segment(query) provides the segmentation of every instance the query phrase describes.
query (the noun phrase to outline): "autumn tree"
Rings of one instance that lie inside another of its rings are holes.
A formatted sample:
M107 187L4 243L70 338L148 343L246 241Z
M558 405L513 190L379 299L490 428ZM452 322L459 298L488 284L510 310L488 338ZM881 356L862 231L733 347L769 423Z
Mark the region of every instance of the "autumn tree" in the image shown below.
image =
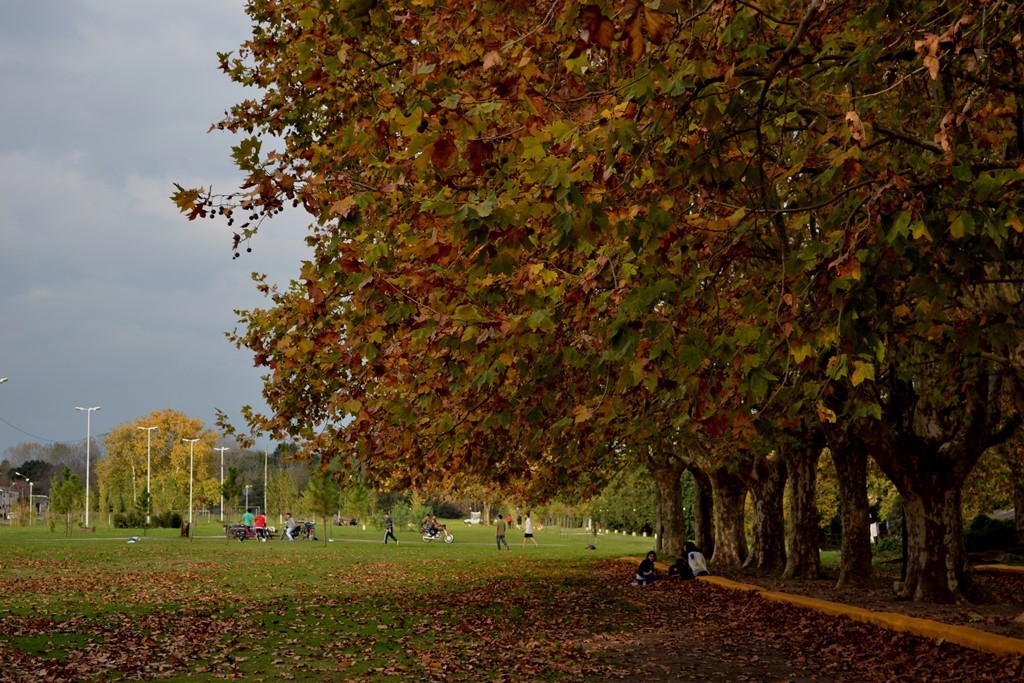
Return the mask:
M298 499L298 490L295 480L286 469L278 467L271 470L268 474L267 490L268 508L267 515L272 510L278 515L279 523L283 523L283 517L284 513L292 511Z
M181 441L185 438L200 438L193 448L192 476L195 500L211 501L218 496L210 455L218 435L205 427L201 421L170 409L157 411L112 428L105 440L107 454L96 463L97 484L102 498L120 509L132 509L148 478L152 481L151 502L155 512L187 509L190 467L190 445ZM142 428L156 425L147 444L147 434Z
M1019 436L983 454L977 466L971 473L965 483L963 501L964 509L968 519L980 514L989 514L997 510L1011 509L1015 510L1015 523L1017 542L1024 542L1024 439Z
M907 3L709 3L680 1L399 3L346 5L299 0L255 0L248 5L254 32L239 53L220 56L230 78L260 92L230 109L218 127L245 135L232 152L246 179L236 195L180 187L174 199L192 219L218 214L234 225L236 250L253 238L264 219L293 204L313 216L307 240L313 254L284 289L257 279L271 306L244 312L236 338L268 372L264 390L270 414L245 411L251 429L294 440L325 461L344 453L370 477L405 483L441 472L486 476L501 456L505 477L541 494L571 485L585 472L606 470L624 451L640 455L662 430L687 430L694 438L740 442L753 433L753 412L782 395L812 440L783 449L799 534L792 536L786 566L812 571L817 549L806 545L814 520L813 477L824 442L812 419L839 424L876 459L904 495L915 553L905 594L920 599L955 599L967 579L954 508L961 483L983 448L1016 429L1012 417L1002 421L988 377L1014 382L1022 315L1012 296L991 296L992 281L1018 282L1021 245L1020 6L1001 2L924 0Z

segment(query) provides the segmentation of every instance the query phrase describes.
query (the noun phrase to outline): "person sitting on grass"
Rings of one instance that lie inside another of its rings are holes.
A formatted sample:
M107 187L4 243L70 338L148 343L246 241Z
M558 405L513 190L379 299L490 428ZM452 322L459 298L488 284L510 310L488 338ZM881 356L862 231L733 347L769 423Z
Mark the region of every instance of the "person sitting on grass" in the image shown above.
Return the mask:
M656 554L653 550L648 552L646 558L641 562L636 571L635 580L635 585L640 586L645 586L653 584L658 577L656 571L655 563L656 559Z
M687 541L685 545L686 555L688 563L692 571L694 577L708 575L709 573L705 558L692 541Z
M670 567L668 573L668 579L692 580L694 575L685 553L676 558L675 562Z

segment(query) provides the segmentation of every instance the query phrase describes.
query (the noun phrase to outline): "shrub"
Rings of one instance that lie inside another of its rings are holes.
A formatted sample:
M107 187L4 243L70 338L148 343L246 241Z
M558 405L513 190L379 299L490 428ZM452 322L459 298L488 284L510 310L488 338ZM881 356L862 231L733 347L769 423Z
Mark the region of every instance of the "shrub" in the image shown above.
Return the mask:
M180 528L182 523L182 518L180 513L176 511L167 511L158 515L152 516L153 526L160 528Z
M975 517L966 528L964 534L965 549L969 552L975 552L1000 549L1015 545L1015 524L1013 519L995 520L982 514Z
M873 554L883 556L902 556L902 537L897 535L890 535L880 539L873 546Z
M429 507L433 510L432 514L436 515L440 519L461 519L469 516L461 506L451 501L436 499L429 502Z
M113 517L113 526L120 529L141 528L145 526L145 517L142 513L135 511L124 513L115 513Z

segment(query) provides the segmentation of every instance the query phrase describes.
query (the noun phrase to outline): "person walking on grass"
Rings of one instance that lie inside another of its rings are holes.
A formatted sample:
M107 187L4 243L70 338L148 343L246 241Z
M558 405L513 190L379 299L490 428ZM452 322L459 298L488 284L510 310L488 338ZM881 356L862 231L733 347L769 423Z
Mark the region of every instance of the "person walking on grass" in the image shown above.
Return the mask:
M498 515L496 523L496 537L497 547L500 552L503 544L507 551L510 549L507 543L506 536L506 522L502 516Z
M255 516L250 509L246 509L245 513L242 516L242 523L246 530L249 535L252 535Z
M385 546L388 542L389 538L394 540L396 544L400 543L393 533L393 521L391 516L389 512L385 512L385 519L386 533L384 539Z
M284 533L283 531L282 539L286 537L289 541L294 541L296 532L297 523L290 512L287 512L286 515Z
M527 539L531 540L535 546L539 546L533 535L533 527L529 512L527 512L524 519L524 527L523 548L525 548Z

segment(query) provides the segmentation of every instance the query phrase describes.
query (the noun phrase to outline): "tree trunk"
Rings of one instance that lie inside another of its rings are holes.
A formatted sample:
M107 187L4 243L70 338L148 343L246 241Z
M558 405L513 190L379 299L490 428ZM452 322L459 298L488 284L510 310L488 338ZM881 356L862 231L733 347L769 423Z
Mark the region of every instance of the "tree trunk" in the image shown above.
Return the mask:
M861 440L903 498L906 525L907 559L906 579L900 595L918 601L957 603L971 598L974 591L964 549L961 503L961 486L984 451L1009 439L1021 425L1022 416L1003 413L1005 372L990 363L966 359L963 365L950 367L939 377L924 374L911 380L894 381L880 420L864 419L852 423L851 435Z
M744 506L747 494L747 489L742 477L738 473L730 471L724 467L719 467L711 472L714 494L714 519L715 549L711 559L714 564L726 566L741 566L747 557L748 549L745 535L744 520Z
M821 573L819 530L819 518L816 501L816 467L822 448L820 440L816 438L805 444L789 448L785 453L789 485L789 527L787 537L788 552L787 563L783 574L784 578L817 578Z
M927 441L904 434L897 440L886 428L874 423L865 423L861 431L869 440L871 453L902 496L906 526L907 559L906 578L900 594L903 598L921 601L944 603L964 602L971 594L973 587L967 565L964 546L961 504L961 489L965 478L981 453L967 453L964 443Z
M933 490L926 487L917 495L904 495L904 507L907 523L908 562L906 579L901 596L918 601L951 603L963 601L966 595L970 593L971 583L967 568L962 532L963 528L960 487L956 486L943 490Z
M1014 488L1015 522L1015 534L1017 544L1024 545L1024 481L1018 478Z
M1021 459L1017 455L1004 451L1003 453L1010 470L1014 482L1013 489L1013 497L1015 517L1015 540L1017 544L1024 545L1024 467L1021 463Z
M650 471L655 483L658 497L658 508L660 512L659 539L661 543L661 552L675 556L682 555L686 539L686 521L682 500L681 475L685 468L683 463L675 459L669 459L650 466Z
M712 483L708 475L704 472L695 468L689 468L695 483L695 503L693 512L694 520L694 533L696 545L706 557L712 557L715 550L715 541L713 524L714 514L714 500Z
M828 427L826 431L830 452L838 477L842 529L841 562L837 586L863 585L868 582L872 574L869 509L867 494L867 453L861 444L841 430Z
M857 432L869 446L871 455L894 484L903 500L903 513L906 525L906 580L900 593L901 597L920 601L949 603L967 601L974 592L964 544L964 521L961 506L961 490L968 475L987 445L985 435L972 425L957 437L929 438L915 435L911 430L899 431L875 421L864 421L859 424Z
M663 552L663 544L665 532L665 528L663 520L661 495L660 492L655 503L654 548L659 555Z
M750 553L743 566L772 571L780 571L786 566L785 531L783 508L784 490L786 479L785 465L780 455L774 451L767 456L756 458L753 465L749 482L753 514L753 540Z

